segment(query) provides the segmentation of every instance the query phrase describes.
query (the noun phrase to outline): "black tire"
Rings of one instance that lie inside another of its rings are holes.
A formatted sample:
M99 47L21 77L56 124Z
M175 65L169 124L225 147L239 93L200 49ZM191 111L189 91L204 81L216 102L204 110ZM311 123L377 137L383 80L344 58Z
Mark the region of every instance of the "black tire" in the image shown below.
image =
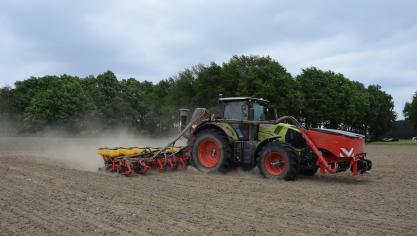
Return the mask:
M128 170L127 167L123 166L122 165L118 171L118 173L124 175L127 171Z
M254 164L241 164L240 168L245 171L250 171L256 167L256 163Z
M294 149L291 145L284 143L276 142L272 142L274 143L267 144L259 151L257 159L258 163L258 167L263 177L268 178L275 179L292 180L296 179L298 171L298 160L297 155Z
M308 148L304 150L300 157L299 169L300 167L299 173L303 175L304 176L311 176L315 175L319 167L316 164L317 160L317 156L314 153L310 148Z
M207 129L199 132L196 137L192 145L192 154L191 161L194 167L196 167L199 171L207 173L212 173L220 171L224 171L228 169L229 163L231 160L231 146L228 140L223 133L215 129ZM220 151L220 154L217 154L217 151L210 155L218 157L219 159L215 165L209 167L202 161L202 157L198 157L199 151L200 145L205 145L203 144L209 140L214 141L218 146L218 151Z
M314 167L316 168L312 168L304 169L300 171L302 175L307 176L314 176L316 173L318 169L318 167Z

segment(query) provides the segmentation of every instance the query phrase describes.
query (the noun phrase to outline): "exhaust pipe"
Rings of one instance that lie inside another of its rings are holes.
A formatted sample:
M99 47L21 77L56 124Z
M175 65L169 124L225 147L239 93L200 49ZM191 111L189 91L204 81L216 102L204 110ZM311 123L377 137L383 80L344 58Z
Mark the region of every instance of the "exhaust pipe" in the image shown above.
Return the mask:
M188 109L186 109L182 108L184 109L179 109L180 127L179 125L180 129L180 132L184 130L188 123L189 115L190 110Z

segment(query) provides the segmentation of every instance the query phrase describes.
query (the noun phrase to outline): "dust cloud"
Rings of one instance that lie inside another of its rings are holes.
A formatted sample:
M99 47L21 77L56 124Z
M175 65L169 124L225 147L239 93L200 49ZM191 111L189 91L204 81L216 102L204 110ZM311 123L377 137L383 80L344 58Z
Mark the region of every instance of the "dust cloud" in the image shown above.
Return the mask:
M85 137L73 138L58 136L55 134L46 134L39 137L0 137L0 156L15 156L31 158L40 161L85 171L96 171L104 165L102 159L97 153L97 148L104 147L129 147L136 146L143 147L147 146L160 147L168 143L171 139L171 137L156 138L132 135L126 132L119 132L116 131L103 134L98 137Z

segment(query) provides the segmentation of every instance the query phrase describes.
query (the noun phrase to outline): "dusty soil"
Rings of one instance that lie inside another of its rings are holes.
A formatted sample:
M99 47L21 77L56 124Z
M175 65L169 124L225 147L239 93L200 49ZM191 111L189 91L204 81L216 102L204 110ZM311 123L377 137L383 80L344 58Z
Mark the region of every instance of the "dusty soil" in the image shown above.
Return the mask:
M191 168L186 171L178 172L152 173L146 176L124 177L81 168L69 163L67 158L63 161L43 157L34 153L18 153L14 151L0 151L0 235L148 235L276 235L280 234L293 235L415 235L417 231L417 146L373 146L368 146L369 158L374 161L374 169L370 175L355 178L346 173L335 176L327 175L304 178L289 182L264 180L256 173L235 172L226 174L212 175L202 174ZM93 151L89 158L94 159L99 158Z

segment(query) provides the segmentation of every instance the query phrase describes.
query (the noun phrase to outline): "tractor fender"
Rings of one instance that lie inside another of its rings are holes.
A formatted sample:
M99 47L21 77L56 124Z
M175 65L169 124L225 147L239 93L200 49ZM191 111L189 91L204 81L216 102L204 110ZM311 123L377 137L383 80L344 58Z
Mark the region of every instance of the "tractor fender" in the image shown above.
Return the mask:
M257 146L255 150L254 157L255 161L257 161L258 152L266 145L275 141L279 141L277 140L281 137L279 136L273 136L268 138L267 138L261 141Z
M218 130L222 133L223 133L226 138L227 138L229 142L234 142L237 136L234 132L233 129L228 129L219 123L207 122L197 126L193 132L193 136L195 136L200 132L207 129L214 129Z

